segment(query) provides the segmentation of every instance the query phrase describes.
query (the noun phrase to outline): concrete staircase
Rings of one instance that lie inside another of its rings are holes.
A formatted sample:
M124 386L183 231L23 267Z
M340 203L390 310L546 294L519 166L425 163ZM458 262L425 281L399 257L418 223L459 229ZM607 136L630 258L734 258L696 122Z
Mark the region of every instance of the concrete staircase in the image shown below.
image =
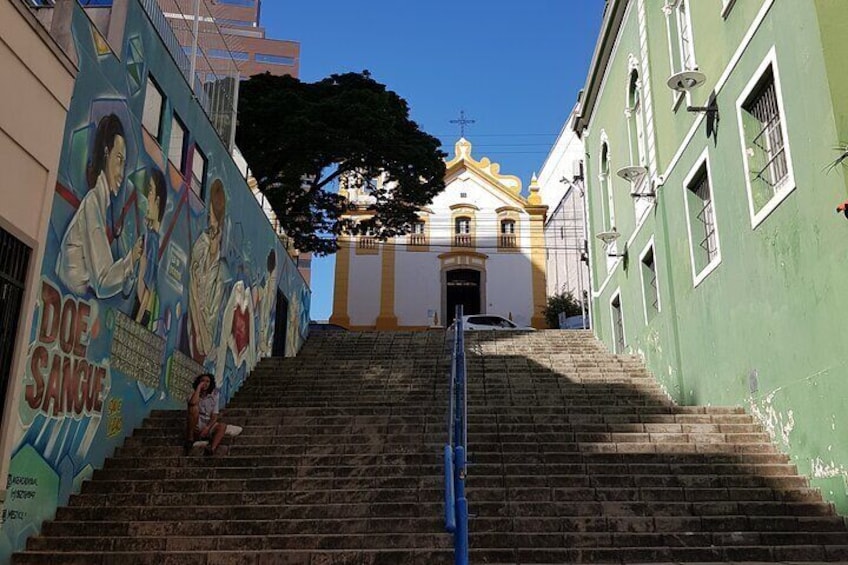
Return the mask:
M15 564L226 565L330 565L341 564L428 565L453 563L452 537L443 530L442 450L446 435L447 379L450 363L444 332L408 333L319 333L310 338L298 358L263 360L223 412L221 420L245 427L239 438L227 438L216 457L204 457L199 446L187 458L180 447L185 413L155 412L65 507L58 510L55 521L45 524L41 535L28 541L27 551L14 556Z
M317 333L296 359L263 361L222 415L226 421L245 427L241 436L224 442L225 451L214 458L181 455L182 413L155 412L43 530L13 562L17 564L160 564L435 565L453 563L451 537L443 532L442 449L446 434L448 352L443 331L419 333ZM669 563L722 561L781 562L848 560L848 535L843 521L773 445L752 418L737 408L674 407L636 359L607 354L588 332L467 333L469 384L469 497L471 513L471 563Z
M848 560L848 535L843 521L768 439L757 422L740 408L674 406L636 358L610 355L588 332L549 332L466 334L469 381L469 450L473 466L469 469L468 492L470 511L478 516L470 524L471 563L556 563L815 562Z

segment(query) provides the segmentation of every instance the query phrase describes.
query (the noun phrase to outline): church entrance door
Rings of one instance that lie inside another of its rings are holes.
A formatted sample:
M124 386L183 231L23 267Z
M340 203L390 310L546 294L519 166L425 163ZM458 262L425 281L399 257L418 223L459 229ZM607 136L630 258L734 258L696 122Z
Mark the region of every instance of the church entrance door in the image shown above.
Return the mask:
M450 324L454 321L456 306L462 304L465 315L481 314L481 275L480 271L469 269L457 269L446 272L446 325Z

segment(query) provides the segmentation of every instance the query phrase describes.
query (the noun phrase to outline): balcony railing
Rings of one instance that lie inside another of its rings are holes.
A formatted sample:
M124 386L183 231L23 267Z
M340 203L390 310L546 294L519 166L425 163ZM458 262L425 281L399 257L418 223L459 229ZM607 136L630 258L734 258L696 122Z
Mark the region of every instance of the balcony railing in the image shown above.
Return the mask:
M377 249L377 239L372 236L360 236L358 243L358 247L361 249Z
M474 247L474 242L472 234L455 234L454 239L454 247Z
M412 233L409 237L409 245L416 246L426 246L428 243L426 234Z
M500 248L517 248L517 239L515 234L500 234L498 244Z

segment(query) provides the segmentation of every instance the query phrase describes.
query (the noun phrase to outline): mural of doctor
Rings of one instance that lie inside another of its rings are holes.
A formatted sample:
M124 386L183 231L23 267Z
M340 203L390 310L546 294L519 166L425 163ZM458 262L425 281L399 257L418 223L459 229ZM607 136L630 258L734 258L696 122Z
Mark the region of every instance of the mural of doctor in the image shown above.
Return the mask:
M215 332L221 309L224 288L221 246L226 208L226 198L222 181L216 178L211 185L209 202L208 227L199 237L192 248L190 263L188 326L189 349L192 358L202 365L208 354L215 349Z
M89 189L71 220L60 245L57 262L56 271L61 281L75 294L84 296L90 289L98 299L110 298L121 292L134 277L134 269L142 254L142 239L138 238L132 248L123 253L119 250L117 260L113 255L110 238L116 239L120 249L119 229L115 221L118 207L115 201L124 183L127 148L123 125L116 114L108 114L100 120L96 129L92 152L86 171L86 176Z

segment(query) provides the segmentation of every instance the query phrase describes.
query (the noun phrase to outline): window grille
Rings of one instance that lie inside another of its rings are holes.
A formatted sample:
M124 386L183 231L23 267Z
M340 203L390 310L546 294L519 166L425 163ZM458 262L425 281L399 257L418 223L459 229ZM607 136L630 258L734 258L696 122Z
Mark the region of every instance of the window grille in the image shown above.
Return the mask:
M718 250L715 218L708 176L705 168L698 176L689 188L696 197L700 207L695 216L701 226L699 232L701 238L698 245L706 253L706 263L709 263L716 257ZM695 225L693 226L693 238L694 234Z
M759 128L751 140L751 144L761 151L762 160L756 167L752 167L751 173L754 179L763 181L774 193L788 176L788 170L782 126L773 72L769 70L743 108L756 120Z
M683 68L680 70L690 70L695 68L694 50L693 45L686 0L679 0L677 8L677 14L679 34L680 53Z
M648 317L650 318L652 314L659 311L659 300L657 278L653 248L650 248L642 260L644 281L645 281L646 304L648 307Z
M0 419L2 419L5 396L9 381L11 371L12 359L14 353L25 289L25 283L31 250L24 244L8 232L0 228Z

